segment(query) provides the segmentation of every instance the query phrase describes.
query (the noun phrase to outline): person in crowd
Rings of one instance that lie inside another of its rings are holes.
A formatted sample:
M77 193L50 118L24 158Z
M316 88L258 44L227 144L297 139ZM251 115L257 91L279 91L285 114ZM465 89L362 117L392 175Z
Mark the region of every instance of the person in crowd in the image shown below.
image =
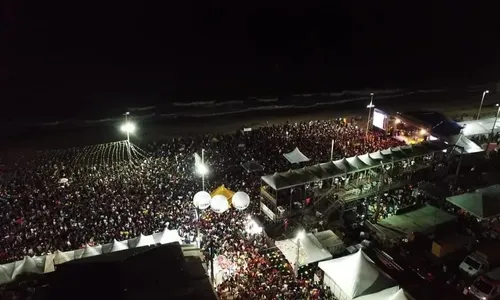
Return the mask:
M202 188L200 178L195 171L193 154L204 149L205 162L209 167L205 185L209 191L222 184L233 190L244 190L253 199L257 199L261 174L245 173L240 164L254 159L264 167L266 173L289 170L291 166L282 155L297 147L311 159L309 165L330 160L331 141L334 140L333 159L363 154L401 145L400 141L373 131L367 135L357 126L341 120L328 120L275 125L229 135L215 134L183 138L176 138L139 147L132 145L132 159L127 159L127 150L123 143L70 149L62 151L44 151L26 155L22 158L0 157L0 170L9 170L12 174L0 180L0 231L3 235L0 241L0 262L4 263L21 259L25 256L42 255L110 242L114 239L122 240L161 231L166 227L177 229L184 240L192 241L200 230L203 245L214 244L217 254L225 256L235 267L228 278L218 289L221 294L231 294L234 299L248 299L253 296L262 299L324 299L324 291L308 281L296 281L289 267L280 260L260 254L260 250L266 247L262 239L245 237L244 231L245 221L249 214L259 214L257 200L244 212L231 211L219 215L207 210L197 219L192 202L194 194Z

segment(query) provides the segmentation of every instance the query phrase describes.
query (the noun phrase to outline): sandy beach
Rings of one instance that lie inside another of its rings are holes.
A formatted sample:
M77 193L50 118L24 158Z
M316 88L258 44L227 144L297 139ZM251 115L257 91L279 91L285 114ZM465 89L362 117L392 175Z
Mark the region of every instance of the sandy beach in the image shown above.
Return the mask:
M364 101L356 103L344 103L306 109L273 110L212 117L190 118L163 120L142 120L137 124L138 130L131 138L132 142L139 145L154 141L162 141L174 136L186 136L210 133L232 133L245 127L257 128L257 127L288 122L295 122L336 118L344 117L348 118L355 117L360 124L365 124L367 112ZM86 145L106 143L123 140L125 136L120 132L118 124L99 124L87 127L71 128L51 127L33 130L29 128L3 140L2 146L3 150L12 151L64 148ZM477 112L477 97L468 96L460 98L455 98L451 101L438 101L426 98L382 101L377 107L391 113L398 111L423 110L429 110L442 112L450 118L457 119L463 114L474 116ZM493 98L483 106L482 117L492 116L496 110L492 104Z

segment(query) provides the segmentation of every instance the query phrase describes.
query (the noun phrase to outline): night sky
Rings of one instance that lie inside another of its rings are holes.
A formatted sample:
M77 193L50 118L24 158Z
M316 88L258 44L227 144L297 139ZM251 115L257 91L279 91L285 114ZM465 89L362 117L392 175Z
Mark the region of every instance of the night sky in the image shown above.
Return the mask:
M3 6L1 40L1 101L10 116L35 114L48 111L62 113L67 110L89 110L117 105L142 106L171 101L188 101L345 90L372 87L392 88L399 87L423 87L496 81L499 64L499 6L492 6L494 1L459 1L450 6L437 4L424 6L421 2L400 1L400 5L383 6L377 1L327 1L323 2L245 1L165 1L163 6L152 6L139 1L108 4L97 2L6 0Z

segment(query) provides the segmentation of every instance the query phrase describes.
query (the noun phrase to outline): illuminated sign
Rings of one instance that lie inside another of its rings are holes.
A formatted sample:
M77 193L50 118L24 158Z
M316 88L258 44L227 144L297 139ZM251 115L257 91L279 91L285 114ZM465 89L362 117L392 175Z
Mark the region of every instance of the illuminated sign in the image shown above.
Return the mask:
M388 119L387 115L382 112L382 111L375 109L374 108L373 117L373 126L378 128L381 129L386 130L387 128L387 119Z

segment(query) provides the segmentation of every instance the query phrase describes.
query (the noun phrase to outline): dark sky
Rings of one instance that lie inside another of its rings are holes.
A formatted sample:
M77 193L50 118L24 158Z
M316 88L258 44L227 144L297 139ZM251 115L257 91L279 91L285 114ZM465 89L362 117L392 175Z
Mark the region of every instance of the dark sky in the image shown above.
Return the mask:
M139 105L183 99L238 97L303 92L315 92L372 87L391 87L440 85L452 82L482 82L498 79L500 29L499 6L493 6L495 1L457 1L450 5L421 5L427 1L400 1L400 5L383 6L377 1L327 1L323 2L297 1L164 1L164 6L144 4L148 1L118 2L112 5L104 1L44 1L6 0L3 9L0 40L1 64L1 103L26 114L39 111L42 107L70 106L74 108L116 103Z

